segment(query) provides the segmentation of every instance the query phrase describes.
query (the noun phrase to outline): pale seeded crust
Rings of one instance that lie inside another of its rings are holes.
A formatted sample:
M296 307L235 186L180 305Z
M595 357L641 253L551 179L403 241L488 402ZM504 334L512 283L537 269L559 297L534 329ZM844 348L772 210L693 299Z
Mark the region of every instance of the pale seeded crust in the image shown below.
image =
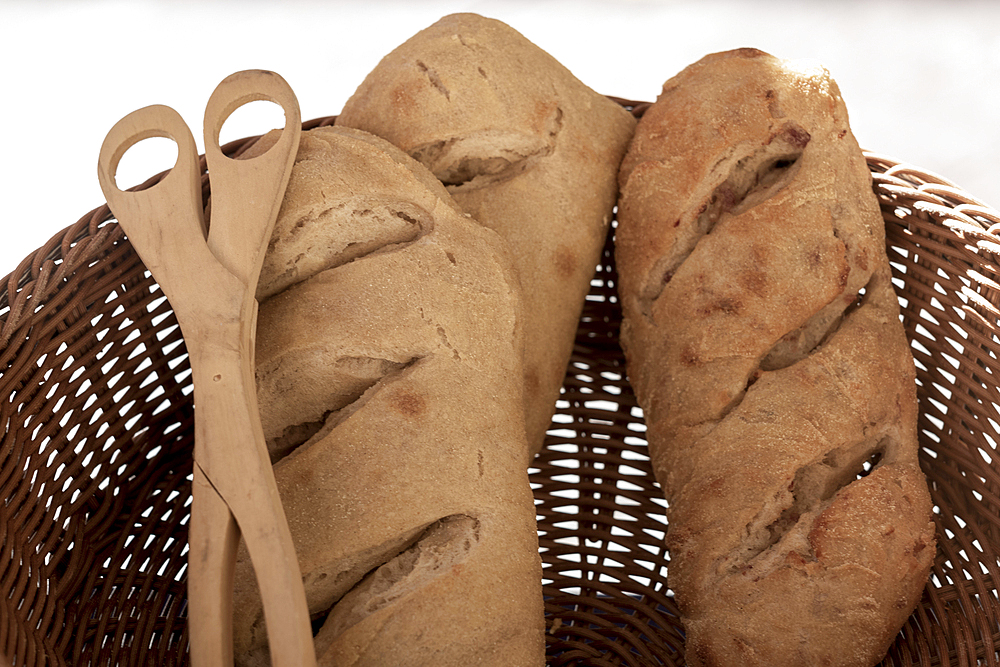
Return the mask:
M818 665L867 667L879 661L919 598L935 553L930 497L917 460L914 366L902 326L884 247L884 228L863 156L851 132L838 88L823 69L781 61L753 49L708 56L667 82L657 102L644 114L622 168L616 249L624 317L622 336L631 380L645 414L654 469L669 502L670 584L676 593L687 632L687 660L692 666Z
M617 195L616 173L636 122L622 107L585 86L559 63L506 24L473 14L449 15L411 38L383 59L346 104L336 124L364 129L388 140L422 162L444 182L462 209L509 241L524 291L526 344L525 379L527 438L533 456L540 448L551 419L573 345L579 316L605 239Z
M290 285L261 302L256 353L259 402L275 464L274 471L304 577L307 599L317 627L316 646L319 665L541 665L544 661L544 626L534 505L523 461L525 446L522 413L519 290L503 240L460 213L436 179L398 149L353 129L323 128L305 133L278 221L262 283L268 286L291 265L298 271ZM248 556L242 550L237 565L235 643L238 665L269 665L261 605ZM320 247L348 250L332 254L329 266L294 261L300 250Z

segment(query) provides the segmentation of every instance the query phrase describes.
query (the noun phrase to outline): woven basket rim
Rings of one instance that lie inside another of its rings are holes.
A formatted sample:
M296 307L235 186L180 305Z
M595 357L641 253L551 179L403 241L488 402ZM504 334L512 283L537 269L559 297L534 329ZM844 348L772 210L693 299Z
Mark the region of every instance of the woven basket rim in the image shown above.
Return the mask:
M958 184L939 174L887 154L864 149L863 153L871 169L880 171L883 187L911 188L925 195L928 204L955 208L957 212L967 215L970 222L983 226L988 235L1000 239L1000 210L962 189ZM113 217L108 205L104 203L86 213L75 223L57 232L42 246L26 255L16 268L0 279L0 318L4 308L9 306L9 294L20 290L31 280L37 278L44 263L69 256L71 250L84 238L96 235L98 229ZM222 146L222 152L230 156L238 155L260 138L260 134L234 140ZM652 103L608 95L611 99L640 117ZM302 124L303 131L335 124L337 115L327 115L305 120ZM166 170L127 190L131 191L144 190L158 183L170 170ZM205 155L198 157L204 169Z

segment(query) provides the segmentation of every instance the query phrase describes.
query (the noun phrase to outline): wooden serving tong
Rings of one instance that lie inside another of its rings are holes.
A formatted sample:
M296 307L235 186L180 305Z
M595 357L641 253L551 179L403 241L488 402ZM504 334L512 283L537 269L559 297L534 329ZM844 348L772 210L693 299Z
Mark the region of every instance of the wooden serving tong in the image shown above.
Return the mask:
M257 312L255 293L262 262L298 147L301 125L298 103L288 84L274 72L246 71L227 76L210 97L204 119L206 156L212 195L211 229L205 223L197 148L188 126L172 108L155 105L131 113L112 127L101 149L98 172L100 183L112 211L173 309L187 346L194 384L195 424L194 469L188 576L189 618L192 663L199 667L233 664L232 626L234 567L241 532L252 561L262 597L273 666L308 667L316 664L311 628L300 570L267 453L257 406L254 373L254 346ZM248 102L263 99L279 104L285 112L285 126L276 145L257 158L237 161L224 155L219 145L220 128L233 111ZM142 191L121 191L114 180L120 159L131 146L149 137L165 137L177 142L177 162L160 183Z

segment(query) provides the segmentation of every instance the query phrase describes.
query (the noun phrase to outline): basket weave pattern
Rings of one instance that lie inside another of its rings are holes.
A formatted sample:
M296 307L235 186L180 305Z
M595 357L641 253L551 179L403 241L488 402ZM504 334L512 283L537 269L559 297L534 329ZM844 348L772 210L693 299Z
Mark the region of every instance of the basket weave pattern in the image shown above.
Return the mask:
M0 494L0 540L6 557L0 563L0 651L18 665L188 665L185 584L193 431L192 387L184 344L170 307L105 206L85 216L27 259L0 284ZM886 224L888 250L918 371L922 463L930 481L940 544L932 575L920 604L886 657L883 665L1000 665L1000 604L995 581L1000 580L1000 462L995 461L1000 428L997 387L998 359L1000 215L939 177L869 153L868 161ZM617 338L621 314L617 303L613 237L609 238L580 322L576 346L546 446L531 468L544 570L548 663L552 666L683 666L683 632L667 578L665 504L647 458L642 414L629 387ZM224 147L233 156L254 140L250 138ZM331 116L304 124L305 129L334 122Z

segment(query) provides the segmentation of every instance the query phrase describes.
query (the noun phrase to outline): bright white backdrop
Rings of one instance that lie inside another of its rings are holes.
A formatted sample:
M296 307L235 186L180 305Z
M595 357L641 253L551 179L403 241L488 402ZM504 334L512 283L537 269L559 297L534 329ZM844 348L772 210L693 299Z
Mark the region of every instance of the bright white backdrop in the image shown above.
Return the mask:
M96 177L96 162L102 139L115 122L134 109L156 103L172 106L187 120L200 144L203 108L216 83L232 72L253 67L281 73L296 91L304 118L335 114L369 70L392 48L444 14L469 10L506 21L568 66L579 78L601 93L652 101L665 80L706 53L746 46L757 47L783 57L817 59L835 75L847 103L861 145L944 175L995 207L1000 207L1000 3L984 1L761 0L593 1L582 0L385 2L380 0L256 2L198 0L194 2L0 0L0 127L4 127L0 173L0 277L36 248L103 201ZM126 155L134 181L170 166L173 160L161 148L146 165ZM226 125L224 136L240 137L266 130L267 113L260 120L244 114L246 125Z

